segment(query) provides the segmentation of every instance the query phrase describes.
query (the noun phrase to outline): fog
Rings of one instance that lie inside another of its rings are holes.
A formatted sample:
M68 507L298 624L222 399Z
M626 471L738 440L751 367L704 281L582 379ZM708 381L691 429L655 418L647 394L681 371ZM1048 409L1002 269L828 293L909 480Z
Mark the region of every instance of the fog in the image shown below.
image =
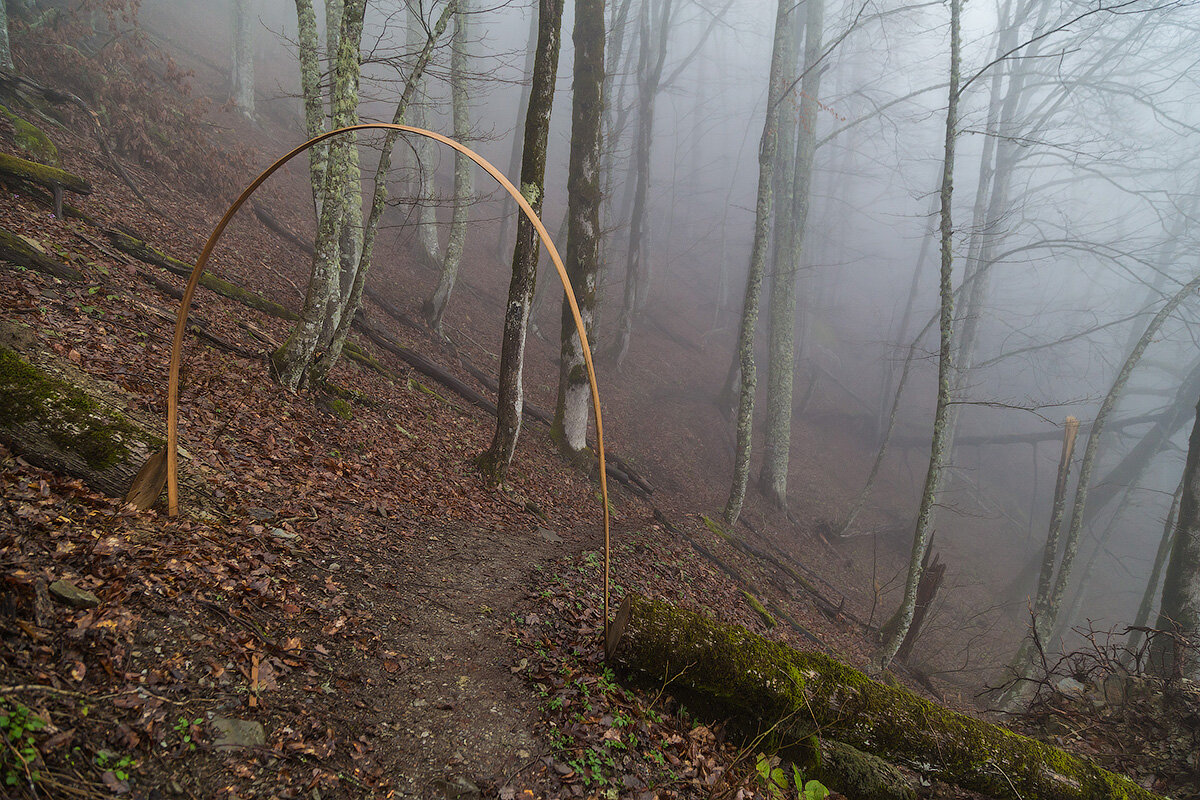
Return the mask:
M952 567L934 670L960 661L979 631L999 629L1013 645L1022 632L1049 521L1063 419L1072 414L1083 422L1077 459L1104 397L1157 311L1197 273L1197 162L1196 9L1187 3L1003 2L969 3L963 12L960 103L951 210L956 333L976 327L971 351L957 353L957 446L949 450L938 508L937 546ZM810 453L793 434L791 465L841 461L848 482L832 490L844 514L866 480L910 346L915 357L880 480L889 488L866 499L866 513L841 543L857 560L886 529L886 563L877 567L889 605L896 603L929 448L938 369L938 225L950 61L947 5L826 1L821 55L796 54L822 77L814 116L798 123L799 85L786 100L783 126L812 126L816 145L797 286L794 422L836 427L843 449ZM644 260L649 265L628 358L639 360L654 323L704 332L695 344L722 375L734 355L751 246L775 19L773 4L698 0L645 0L654 15L670 9L663 77L654 105ZM1095 458L1089 511L1058 631L1070 647L1072 625L1119 629L1133 621L1182 469L1192 415L1180 412L1144 461L1125 459L1176 411L1196 403L1197 305L1190 296L1163 322L1117 398ZM606 347L622 303L637 121L638 62L645 22L640 2L629 3L624 29L610 27L604 207L599 346ZM513 134L519 130L532 14L528 3L474 4L469 82L472 146L514 179ZM431 28L443 4L369 2L363 42L362 119L388 120L415 54L405 34L415 15ZM260 0L255 35L263 112L295 132L279 149L302 141L303 123L297 73L295 4ZM573 6L566 5L542 216L552 234L563 228L570 152ZM436 47L420 102L428 128L451 133L448 34ZM493 246L497 219L511 212L477 170L474 242L503 271L512 252ZM406 155L395 178L397 202L385 219L393 247L412 245L414 159ZM453 199L451 155L430 151L437 211L445 225ZM229 14L225 2L208 2L202 12L146 0L146 23L192 13ZM808 501L794 471L789 490L794 517L818 507L835 530L839 510ZM766 382L768 290L764 289L757 344L761 416ZM729 487L731 459L708 465L712 486ZM650 415L656 391L622 387ZM779 511L761 513L786 536L789 524ZM609 385L632 380L624 369L605 368ZM192 43L216 62L223 43ZM1066 493L1068 522L1079 466ZM733 433L697 432L724 444ZM689 386L717 398L721 386ZM378 157L364 147L364 165Z

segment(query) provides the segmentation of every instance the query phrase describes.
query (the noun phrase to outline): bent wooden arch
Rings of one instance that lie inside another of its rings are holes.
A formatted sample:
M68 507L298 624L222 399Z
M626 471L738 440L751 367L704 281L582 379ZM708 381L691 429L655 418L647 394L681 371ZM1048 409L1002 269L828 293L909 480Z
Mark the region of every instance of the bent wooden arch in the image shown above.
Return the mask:
M600 400L588 338L564 264L547 230L524 196L495 166L463 144L432 131L394 123L363 123L326 132L300 145L277 160L246 187L224 214L210 235L187 282L177 316L171 355L168 391L167 448L167 482L169 515L178 515L178 401L182 347L188 311L200 277L218 241L235 213L270 176L296 156L322 141L347 132L363 130L390 130L426 137L446 145L468 157L495 179L513 198L534 227L550 255L562 283L582 346L590 387L596 423L598 457L603 519L604 551L604 627L607 634L609 615L610 548L610 521Z

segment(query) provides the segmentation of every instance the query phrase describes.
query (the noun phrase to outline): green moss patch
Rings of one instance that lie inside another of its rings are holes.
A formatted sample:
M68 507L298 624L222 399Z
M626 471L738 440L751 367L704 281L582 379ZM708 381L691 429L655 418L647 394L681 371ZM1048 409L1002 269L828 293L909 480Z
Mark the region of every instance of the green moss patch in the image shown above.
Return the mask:
M145 437L142 432L116 412L102 407L81 390L51 376L24 360L13 351L0 346L0 427L11 428L35 423L55 445L64 451L78 454L92 470L102 471L130 457L130 444Z

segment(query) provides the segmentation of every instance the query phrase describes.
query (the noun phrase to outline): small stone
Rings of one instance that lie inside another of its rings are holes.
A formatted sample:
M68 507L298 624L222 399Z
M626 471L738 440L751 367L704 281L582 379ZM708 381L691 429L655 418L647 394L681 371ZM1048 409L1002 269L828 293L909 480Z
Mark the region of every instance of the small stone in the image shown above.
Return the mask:
M215 717L212 721L212 726L217 735L214 744L215 749L223 750L240 749L250 747L260 747L265 745L265 732L261 723L233 718Z
M539 538L551 543L562 543L564 540L553 530L543 527L539 527L535 533Z
M456 776L452 778L436 780L433 785L449 800L461 800L465 798L476 798L482 796L482 791L475 783L463 776Z
M49 592L60 602L77 609L96 608L100 603L98 597L90 591L80 589L64 578L49 584Z

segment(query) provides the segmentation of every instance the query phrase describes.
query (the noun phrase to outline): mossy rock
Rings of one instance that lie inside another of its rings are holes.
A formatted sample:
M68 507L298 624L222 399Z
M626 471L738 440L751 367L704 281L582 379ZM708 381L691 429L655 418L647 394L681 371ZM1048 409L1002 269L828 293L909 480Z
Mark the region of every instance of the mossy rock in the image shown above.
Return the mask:
M34 160L46 164L54 166L61 166L61 161L58 149L46 133L39 128L13 112L5 106L0 105L0 111L12 124L14 132L14 140L17 146Z

